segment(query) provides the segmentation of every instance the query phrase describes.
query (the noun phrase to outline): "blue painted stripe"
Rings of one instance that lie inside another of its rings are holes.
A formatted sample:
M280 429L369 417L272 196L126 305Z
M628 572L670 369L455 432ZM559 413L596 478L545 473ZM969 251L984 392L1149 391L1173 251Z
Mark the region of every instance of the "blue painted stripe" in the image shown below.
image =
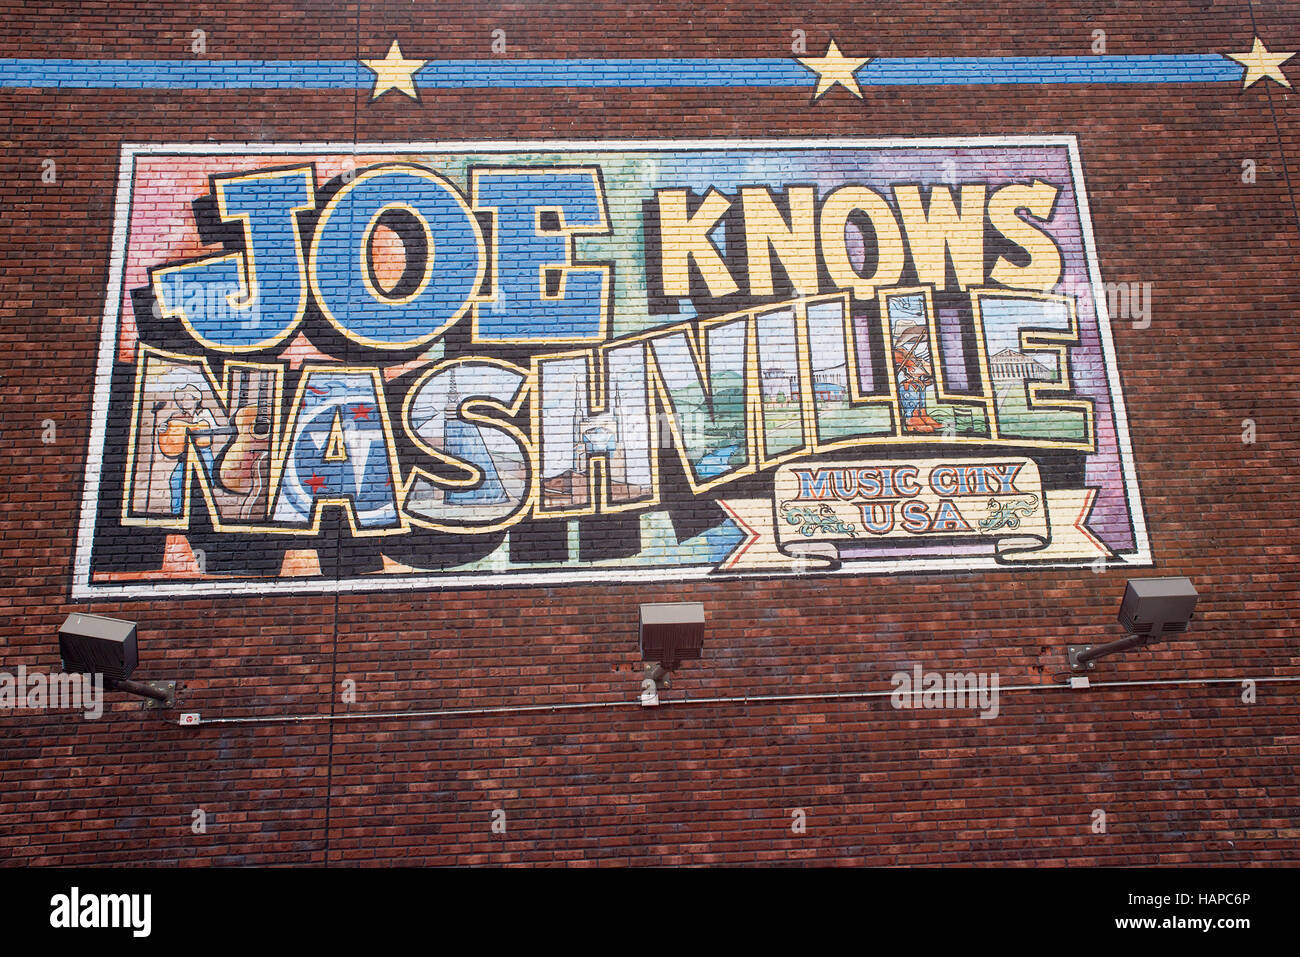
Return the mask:
M1217 54L1187 54L1182 55L937 58L879 59L871 62L856 75L861 85L946 85L1077 83L1181 83L1241 81L1245 67Z
M502 61L497 60L431 61L416 74L417 85L433 88L502 87L796 87L815 84L815 74L791 59L707 59L664 58L614 60L598 59Z
M356 61L239 60L235 61L0 59L0 86L33 88L194 89L264 88L315 89L354 89L368 87L373 83L374 74Z
M625 87L814 87L816 75L790 58L718 59L661 58L657 59L486 60L447 60L427 62L416 74L417 87L440 89L488 88ZM235 60L229 61L0 59L0 88L115 89L371 89L375 74L357 61ZM1241 81L1244 67L1217 54L1181 55L877 58L856 74L861 86L923 85L1181 83Z

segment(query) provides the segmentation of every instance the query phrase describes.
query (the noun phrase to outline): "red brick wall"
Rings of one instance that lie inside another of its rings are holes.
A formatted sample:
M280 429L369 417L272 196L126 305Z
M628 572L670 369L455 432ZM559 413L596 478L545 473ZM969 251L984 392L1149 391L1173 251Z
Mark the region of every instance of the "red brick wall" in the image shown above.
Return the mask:
M367 91L0 90L5 129L0 172L0 383L5 403L0 480L0 669L57 669L56 627L72 608L141 622L141 678L177 678L184 708L208 719L394 713L392 717L176 727L121 694L95 723L70 713L0 714L0 863L174 863L835 862L906 864L1013 862L1138 864L1295 862L1300 822L1295 770L1300 718L1293 682L1260 683L1252 705L1236 683L1052 689L1068 644L1111 640L1125 579L1135 574L1189 575L1203 598L1188 635L1102 662L1095 681L1291 677L1297 672L1296 337L1300 109L1295 93L1264 84L865 87L862 102L838 90L811 104L810 90L423 90L418 103L392 92L371 103ZM1077 133L1105 279L1153 283L1151 328L1115 323L1116 349L1155 563L1154 571L1027 570L399 593L72 603L71 580L121 142L256 142L752 136L897 136ZM933 4L608 4L404 5L360 11L315 4L212 4L174 12L5 3L0 21L3 57L187 59L192 29L206 30L209 59L349 59L381 56L393 37L419 59L489 58L490 31L506 30L509 59L585 57L787 57L796 27L817 55L831 35L856 56L1086 55L1099 27L1112 55L1245 51L1258 33L1272 50L1300 50L1300 18L1282 2L1245 4L1014 4L937 11ZM936 671L997 671L1005 690L996 720L961 711L897 711L886 697L707 703L706 698L889 691L891 674L917 665ZM702 600L709 619L703 659L680 667L657 710L639 708L638 603ZM403 712L541 706L557 710L408 717ZM58 183L42 184L42 160L57 161ZM791 833L793 809L807 812L807 833ZM1256 160L1257 182L1242 183L1242 159ZM341 702L344 679L356 681L357 703ZM206 834L190 829L196 808L207 812ZM1257 442L1241 442L1246 418L1257 422ZM505 834L491 830L495 810L505 810ZM43 421L55 421L56 441L42 442Z

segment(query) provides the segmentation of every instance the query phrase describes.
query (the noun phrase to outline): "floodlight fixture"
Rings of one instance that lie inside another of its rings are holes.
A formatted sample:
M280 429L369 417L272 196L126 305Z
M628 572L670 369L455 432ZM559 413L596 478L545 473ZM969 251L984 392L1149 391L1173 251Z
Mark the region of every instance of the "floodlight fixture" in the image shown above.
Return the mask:
M129 679L138 664L137 626L134 622L83 613L73 613L68 616L59 630L59 647L63 670L67 672L102 675L108 688L151 699L161 708L172 707L175 702L175 681L141 682Z
M643 661L660 663L665 670L671 671L683 660L701 658L704 635L705 612L703 604L698 602L641 604L640 609L640 642Z
M659 705L658 692L661 682L666 686L668 674L684 660L701 658L705 617L703 604L696 602L679 603L649 603L640 605L640 643L644 672L641 700L643 706L650 707Z
M1067 648L1069 663L1073 671L1092 671L1096 661L1111 654L1137 647L1142 647L1167 635L1187 632L1199 596L1189 578L1183 577L1167 577L1128 580L1117 619L1127 633L1127 637L1101 645L1072 645Z

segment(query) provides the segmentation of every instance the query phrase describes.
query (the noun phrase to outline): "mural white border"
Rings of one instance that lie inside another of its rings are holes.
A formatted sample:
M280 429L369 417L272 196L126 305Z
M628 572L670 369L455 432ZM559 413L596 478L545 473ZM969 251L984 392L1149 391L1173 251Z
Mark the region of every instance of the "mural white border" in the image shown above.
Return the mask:
M111 377L117 343L132 185L137 157L151 155L368 154L549 151L610 152L667 149L689 150L986 147L1066 147L1105 360L1113 420L1136 549L1114 562L1116 567L1141 567L1153 564L1104 288L1102 282L1078 142L1074 134L877 138L794 138L480 141L341 143L124 143L121 148L110 263L95 380L94 401L70 594L73 600L248 595L294 595L360 592L438 590L447 588L552 586L593 582L632 583L786 577L806 577L810 573L730 572L720 576L711 566L688 566L555 569L541 572L375 576L346 579L279 578L96 584L91 581L91 556L101 488L101 469L93 466L104 461L110 390L99 386ZM848 564L812 574L860 576L953 571L1025 572L1001 563L991 556L923 557L893 561ZM1083 570L1077 563L1035 563L1033 569L1068 568Z

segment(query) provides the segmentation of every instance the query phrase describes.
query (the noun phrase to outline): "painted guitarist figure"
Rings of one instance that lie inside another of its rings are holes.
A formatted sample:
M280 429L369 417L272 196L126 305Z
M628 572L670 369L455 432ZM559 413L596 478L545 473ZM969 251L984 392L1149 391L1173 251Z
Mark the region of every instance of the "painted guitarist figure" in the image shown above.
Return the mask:
M170 477L171 513L178 516L182 510L186 463L184 455L187 435L193 431L193 441L210 475L215 474L212 449L212 433L219 428L211 412L202 408L202 396L200 390L191 384L173 392L173 400L179 411L170 416L159 430L158 447L165 457L178 460Z
M935 381L927 355L919 354L926 345L926 331L924 326L913 325L895 329L894 360L905 431L920 433L932 433L941 429L941 424L928 414L927 401L927 390Z

